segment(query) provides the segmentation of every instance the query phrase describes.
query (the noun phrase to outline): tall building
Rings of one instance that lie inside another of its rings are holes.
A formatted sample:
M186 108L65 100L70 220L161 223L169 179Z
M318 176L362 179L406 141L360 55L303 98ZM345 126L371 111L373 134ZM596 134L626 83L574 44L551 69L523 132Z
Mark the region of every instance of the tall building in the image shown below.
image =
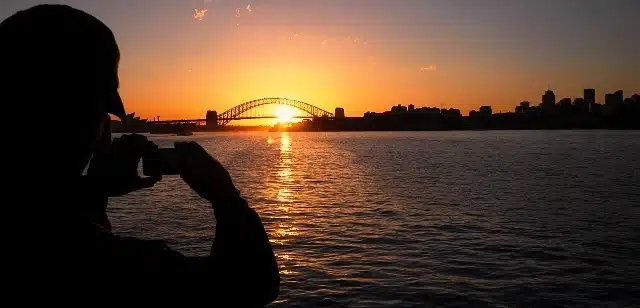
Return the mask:
M408 107L408 111L410 111L410 112L415 110L415 106L413 104L409 104Z
M335 107L335 118L345 118L345 112L344 108L337 107L336 109Z
M407 112L407 107L399 104L397 106L393 106L391 109L391 113L403 113Z
M605 95L605 105L612 105L614 101L614 94L610 93L606 94Z
M581 113L589 113L591 109L595 104L596 103L591 104L587 103L587 100L583 98L576 98L573 102L573 103L575 110Z
M462 115L459 109L449 108L451 109L442 109L440 114L446 116L461 117Z
M554 105L555 107L556 102L556 98L555 93L551 90L547 90L542 97L542 101L541 105L543 108L550 107L548 108L553 108Z
M530 102L526 101L524 101L520 103L518 107L517 105L515 111L517 113L524 113L530 110Z
M624 99L623 90L619 90L614 93L606 94L605 97L605 104L608 105L619 105L623 103Z
M559 103L561 108L566 109L570 109L571 107L572 102L571 98L563 98L557 103Z
M624 99L624 95L623 90L619 90L614 93L614 94L616 98L616 100L623 101Z
M596 90L594 89L584 89L584 93L583 97L586 104L590 106L596 103Z
M487 116L491 116L492 114L492 107L490 106L481 106L479 110L480 114Z

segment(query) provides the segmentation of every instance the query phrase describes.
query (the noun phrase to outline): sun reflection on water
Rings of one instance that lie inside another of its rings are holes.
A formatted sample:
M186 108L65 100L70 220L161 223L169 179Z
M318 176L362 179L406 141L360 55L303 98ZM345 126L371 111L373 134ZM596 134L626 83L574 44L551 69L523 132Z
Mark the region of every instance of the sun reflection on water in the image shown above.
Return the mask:
M292 166L291 141L289 136L287 132L282 132L280 140L280 160L278 166L278 182L280 185L277 198L279 202L288 203L292 202L292 194L288 186L294 181L292 171Z
M279 160L276 166L275 172L277 185L277 193L276 197L277 205L275 208L279 217L286 218L274 224L274 228L270 235L272 244L275 245L286 245L295 238L300 236L301 232L296 225L296 221L291 220L290 212L295 211L294 204L295 197L292 189L295 182L293 168L293 155L291 145L291 138L287 132L281 132L280 137L280 153ZM290 276L298 273L290 269L295 266L297 258L292 254L276 254L279 263L281 276ZM268 140L269 145L276 141L270 137Z

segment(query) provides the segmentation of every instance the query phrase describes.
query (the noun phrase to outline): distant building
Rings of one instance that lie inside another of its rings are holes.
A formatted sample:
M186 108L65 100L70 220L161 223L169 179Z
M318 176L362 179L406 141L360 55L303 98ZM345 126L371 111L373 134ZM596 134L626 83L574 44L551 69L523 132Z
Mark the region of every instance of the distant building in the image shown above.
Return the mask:
M460 110L458 109L451 108L449 109L443 109L441 110L441 114L445 116L456 117L461 117L462 115Z
M558 104L563 105L563 104L567 104L568 102L569 106L572 102L572 99L570 98L564 98L559 101L558 100Z
M611 93L607 93L609 94L605 94L605 105L614 105L615 95Z
M619 114L623 111L623 107L624 99L623 92L624 91L620 90L613 93L606 94L605 99L604 112L611 115L615 115Z
M442 111L438 108L434 107L422 107L414 110L414 112L416 112L426 114L440 114L441 112Z
M602 113L602 104L595 103L590 106L590 111L588 112L599 115Z
M595 101L593 104L589 104L585 99L581 98L577 98L573 101L573 105L576 110L577 111L581 113L588 113L593 105L595 105Z
M537 109L536 107L532 107L530 102L526 101L524 101L520 103L518 107L517 105L515 111L517 113L527 113L535 111Z
M572 103L572 99L570 98L563 98L557 103L559 104L561 109L564 110L570 110L571 108Z
M412 104L411 103L408 107L408 111L410 111L410 112L415 110L415 106Z
M492 115L492 110L491 106L481 106L479 110L480 111L473 110L469 112L469 116L472 117L483 117L487 116L487 117Z
M479 110L479 112L481 115L490 116L492 115L492 107L490 106L481 106Z
M544 108L552 109L555 106L556 102L556 98L555 94L552 90L548 90L542 95L542 99L541 106Z
M407 112L407 107L399 104L397 106L393 106L391 109L391 113L403 113Z
M640 104L640 95L636 94L633 94L631 98L634 103L639 104Z
M619 105L623 103L624 99L623 90L619 90L614 93L606 94L605 97L605 104L607 105L611 105L615 106Z
M584 93L583 97L585 102L588 106L590 106L596 103L596 90L594 89L584 89Z
M337 107L336 109L335 107L335 118L345 118L345 112L344 108Z

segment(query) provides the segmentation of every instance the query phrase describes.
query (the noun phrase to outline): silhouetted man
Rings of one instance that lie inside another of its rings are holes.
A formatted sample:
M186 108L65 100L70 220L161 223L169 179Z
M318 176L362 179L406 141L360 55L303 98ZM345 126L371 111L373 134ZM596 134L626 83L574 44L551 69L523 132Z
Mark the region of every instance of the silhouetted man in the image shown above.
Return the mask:
M263 306L276 299L279 288L279 275L274 255L259 217L240 196L226 170L197 143L177 143L176 147L186 159L181 176L188 185L212 204L216 220L216 235L209 257L191 258L174 251L161 242L120 237L111 233L105 210L108 197L119 196L154 185L161 178L140 178L136 171L142 155L155 145L140 135L124 136L111 141L109 113L125 120L126 114L118 93L118 75L119 50L112 33L103 23L90 15L67 6L42 5L17 13L0 23L0 100L6 120L2 122L4 137L3 157L6 167L3 171L3 207L15 212L10 230L13 247L3 246L4 255L14 259L6 262L19 274L12 283L34 289L40 287L50 288L68 284L94 285L98 281L116 281L115 286L133 281L152 281L163 285L198 284L207 286L203 295L228 307ZM82 175L88 163L87 176ZM65 289L72 293L77 289Z

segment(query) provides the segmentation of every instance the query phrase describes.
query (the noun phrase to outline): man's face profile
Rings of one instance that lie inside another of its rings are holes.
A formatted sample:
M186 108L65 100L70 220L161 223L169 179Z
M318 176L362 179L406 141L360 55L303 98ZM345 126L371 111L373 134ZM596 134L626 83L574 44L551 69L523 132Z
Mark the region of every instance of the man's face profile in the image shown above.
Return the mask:
M0 94L15 103L8 107L11 114L29 115L38 123L54 123L57 130L65 132L63 136L55 141L62 153L53 153L46 158L56 161L56 165L43 163L47 168L56 169L72 170L80 172L94 151L98 150L99 142L109 128L109 114L113 114L122 119L126 117L121 99L118 93L118 72L119 52L117 44L111 30L103 23L94 17L82 11L61 5L39 5L13 15L0 23L0 58L3 76L11 76ZM41 142L54 142L48 139Z

